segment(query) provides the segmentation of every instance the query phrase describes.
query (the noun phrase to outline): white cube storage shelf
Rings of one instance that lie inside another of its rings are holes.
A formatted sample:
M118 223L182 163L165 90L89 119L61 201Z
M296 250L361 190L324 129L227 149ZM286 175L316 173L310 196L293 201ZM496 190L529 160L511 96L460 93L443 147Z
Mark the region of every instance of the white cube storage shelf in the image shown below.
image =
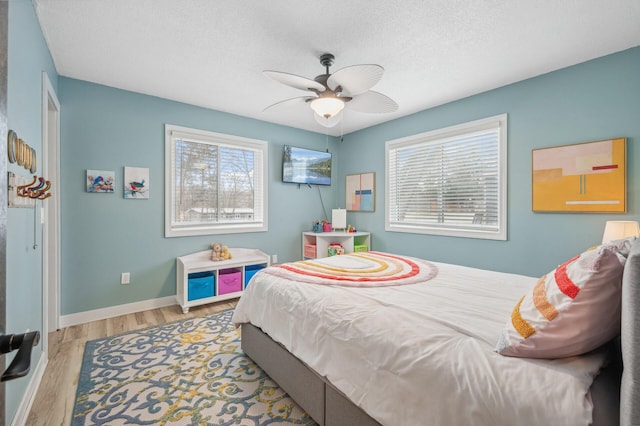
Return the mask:
M302 255L303 259L321 258L328 257L328 249L330 244L337 243L342 245L345 254L361 251L360 248L363 247L367 250L371 250L371 236L369 232L346 232L335 231L331 232L324 232L320 233L308 232L302 232Z
M211 261L212 250L207 250L183 256L177 258L176 298L184 313L188 312L190 307L239 297L255 273L261 269L270 266L270 256L257 249L235 248L229 248L232 259L221 261Z

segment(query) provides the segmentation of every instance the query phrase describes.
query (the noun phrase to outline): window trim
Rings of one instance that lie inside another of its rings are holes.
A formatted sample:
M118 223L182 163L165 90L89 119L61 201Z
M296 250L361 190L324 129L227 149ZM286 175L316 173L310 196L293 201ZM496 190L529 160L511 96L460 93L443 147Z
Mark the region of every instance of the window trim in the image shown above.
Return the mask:
M507 240L507 138L507 113L422 133L388 141L385 144L385 231L436 235L496 240ZM499 127L498 168L499 186L499 208L498 231L458 229L454 226L441 226L435 227L427 225L404 225L396 223L391 223L390 217L391 205L389 196L390 192L389 178L390 174L389 154L391 150L407 147L415 144L445 139L484 130L490 129Z
M268 231L268 171L269 157L267 141L178 126L165 123L165 218L165 238L173 237L194 236L236 233L263 232ZM175 155L175 139L180 137L191 138L202 141L262 151L262 193L263 219L261 223L247 223L218 224L206 226L201 225L185 227L172 227L173 198L175 179L174 171Z

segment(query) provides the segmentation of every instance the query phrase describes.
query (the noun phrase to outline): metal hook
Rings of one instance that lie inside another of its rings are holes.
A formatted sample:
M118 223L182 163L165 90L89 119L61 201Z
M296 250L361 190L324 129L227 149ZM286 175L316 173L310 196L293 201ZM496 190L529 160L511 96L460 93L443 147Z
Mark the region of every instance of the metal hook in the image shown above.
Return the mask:
M44 177L39 177L38 179L39 183L37 186L31 187L30 186L29 190L40 190L45 185L45 181Z
M37 182L37 177L35 174L33 177L33 181L30 183L26 185L22 185L17 187L17 189L18 193L23 192L24 192L25 189L32 186L33 185Z
M48 180L45 181L44 177L38 177L34 175L32 182L26 185L22 185L17 187L17 195L22 197L34 199L44 200L50 197L52 195L48 192L51 188L51 182Z
M27 196L30 198L43 200L52 195L47 193L51 187L51 183L47 180L45 186L44 184L44 188L36 190L29 189L28 192Z

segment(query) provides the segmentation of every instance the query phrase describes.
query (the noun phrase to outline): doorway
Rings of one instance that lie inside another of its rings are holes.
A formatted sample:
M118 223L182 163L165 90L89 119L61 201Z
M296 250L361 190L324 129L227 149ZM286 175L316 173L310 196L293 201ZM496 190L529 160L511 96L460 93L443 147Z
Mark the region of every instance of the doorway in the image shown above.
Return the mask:
M59 329L60 309L60 178L60 104L46 72L42 72L42 134L43 174L50 181L55 193L43 203L41 212L42 224L43 298L43 331L42 336L43 348L47 348L48 341L47 337L48 333Z

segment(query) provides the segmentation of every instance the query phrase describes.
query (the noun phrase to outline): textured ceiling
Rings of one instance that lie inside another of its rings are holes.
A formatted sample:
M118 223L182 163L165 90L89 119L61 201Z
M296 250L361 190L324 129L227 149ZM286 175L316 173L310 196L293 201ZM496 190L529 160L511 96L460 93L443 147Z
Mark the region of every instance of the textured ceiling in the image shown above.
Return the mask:
M322 133L337 135L354 131L448 102L608 54L640 45L640 1L636 0L354 0L272 0L268 1L158 0L34 0L36 11L57 70L60 75ZM276 102L307 93L283 85L264 76L261 70L279 70L311 78L324 72L318 58L324 52L334 53L336 60L331 72L353 64L374 63L386 68L383 78L373 89L394 99L399 105L398 111L390 114L369 114L346 111L342 124L327 130L315 122L307 107L273 109L263 113L264 108Z

